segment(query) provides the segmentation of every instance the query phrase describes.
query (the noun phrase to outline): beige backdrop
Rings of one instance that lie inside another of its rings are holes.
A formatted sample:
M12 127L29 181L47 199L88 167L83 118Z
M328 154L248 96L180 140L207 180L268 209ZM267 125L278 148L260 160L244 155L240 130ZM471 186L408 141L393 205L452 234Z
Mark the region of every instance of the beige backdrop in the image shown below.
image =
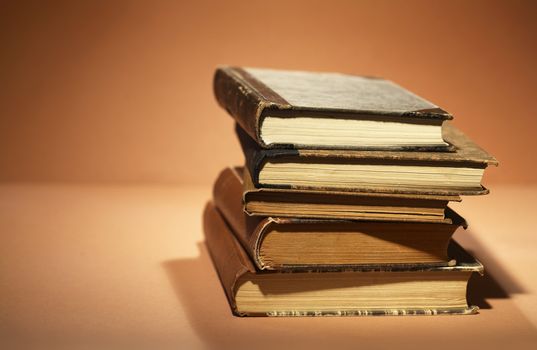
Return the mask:
M537 148L535 103L537 87L536 2L448 1L270 1L218 2L196 1L188 4L177 1L79 2L2 2L0 13L0 181L142 182L210 184L223 166L242 162L230 119L215 103L211 87L213 70L219 64L225 64L342 72L382 76L393 80L455 114L457 125L500 160L501 167L488 172L486 182L527 183L537 181L533 151Z

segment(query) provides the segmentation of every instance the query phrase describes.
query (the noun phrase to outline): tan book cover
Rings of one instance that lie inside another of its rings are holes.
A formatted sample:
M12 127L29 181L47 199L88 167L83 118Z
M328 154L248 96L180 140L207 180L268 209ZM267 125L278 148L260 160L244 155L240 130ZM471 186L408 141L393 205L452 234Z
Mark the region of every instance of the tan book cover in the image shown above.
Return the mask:
M354 316L377 315L421 315L466 314L476 313L478 308L467 304L466 291L468 280L473 272L483 273L483 266L470 256L455 243L451 245L452 255L456 257L457 264L453 266L413 265L415 266L353 267L343 266L339 269L325 269L297 270L292 272L276 271L261 271L257 270L246 252L212 203L208 203L204 212L203 221L206 243L233 313L239 316Z
M447 250L450 238L459 227L466 226L465 220L450 210L445 223L436 223L400 221L376 221L283 217L272 216L264 217L258 216L252 217L244 213L241 197L242 189L232 169L224 171L216 182L213 193L214 203L259 269L306 268L317 266L398 264L413 264L417 263L442 265L453 264Z

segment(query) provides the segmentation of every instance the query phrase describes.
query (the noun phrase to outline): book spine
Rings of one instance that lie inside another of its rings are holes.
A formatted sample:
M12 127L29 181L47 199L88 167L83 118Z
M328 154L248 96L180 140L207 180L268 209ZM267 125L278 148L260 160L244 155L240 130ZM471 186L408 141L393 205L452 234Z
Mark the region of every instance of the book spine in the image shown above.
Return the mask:
M245 158L245 166L248 170L251 176L251 180L255 188L259 188L259 171L265 158L265 154L261 148L247 135L244 129L243 129L237 124L235 128L236 133L238 138Z
M229 167L222 172L215 183L213 190L213 198L215 206L222 215L234 234L247 252L259 267L258 254L257 249L259 245L259 241L263 233L265 227L269 220L262 217L252 217L247 215L243 210L242 193L243 187L240 181Z
M224 67L216 70L213 82L214 94L220 106L225 109L250 136L259 143L264 146L260 137L259 123L262 110L266 102L262 96L244 80L240 74L235 69L228 67Z
M235 239L221 216L216 209L213 204L209 202L205 208L203 216L203 225L205 241L221 283L224 289L231 308L234 314L241 316L238 312L235 300L235 294L237 286L237 281L245 274L249 272L256 271L248 257L240 247L239 243Z
M255 188L264 187L259 184L259 173L264 164L267 159L282 157L299 156L299 150L282 148L282 149L277 148L271 149L265 149L261 147L249 137L241 127L238 124L235 129L238 138L245 158L245 165L251 176L251 180ZM279 186L282 188L291 188L288 186Z

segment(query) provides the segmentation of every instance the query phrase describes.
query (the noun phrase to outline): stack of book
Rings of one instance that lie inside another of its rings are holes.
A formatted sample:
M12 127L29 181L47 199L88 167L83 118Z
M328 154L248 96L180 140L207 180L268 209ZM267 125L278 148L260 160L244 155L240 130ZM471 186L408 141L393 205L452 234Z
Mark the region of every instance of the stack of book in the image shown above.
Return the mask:
M236 120L236 131L245 155L245 166L225 169L216 180L212 201L207 204L204 214L204 227L206 242L233 312L243 316L375 315L456 314L476 313L477 308L468 304L466 297L467 284L472 272L482 273L484 267L451 238L459 227L466 227L465 220L447 206L450 201L461 201L460 195L481 195L489 192L480 184L485 168L498 162L449 123L451 115L433 104L384 79L329 73L316 73L230 67L222 67L215 72L214 91L219 104Z

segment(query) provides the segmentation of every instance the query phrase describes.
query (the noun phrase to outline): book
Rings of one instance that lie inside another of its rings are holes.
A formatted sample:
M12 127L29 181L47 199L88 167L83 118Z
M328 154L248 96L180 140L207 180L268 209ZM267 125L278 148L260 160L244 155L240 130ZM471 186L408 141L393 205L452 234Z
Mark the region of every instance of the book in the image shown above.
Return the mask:
M351 268L343 266L339 269L321 269L286 271L258 271L213 204L209 202L205 208L203 221L206 244L233 313L239 316L316 316L399 315L471 314L477 312L477 307L468 305L466 298L467 283L473 272L483 273L483 266L455 243L450 245L457 262L454 266L433 266L421 265L397 267L395 266Z
M436 222L451 223L450 217L446 217L445 212L449 201L461 202L460 196L451 196L416 194L391 194L368 192L356 192L267 188L256 188L246 167L225 168L220 174L215 184L215 190L226 191L230 193L242 193L244 211L251 216L273 216L307 218L342 219L355 219L377 221L397 221Z
M448 123L444 126L446 138L455 148L454 152L418 152L384 151L286 149L261 149L238 125L236 129L246 160L246 165L251 175L254 186L258 188L262 187L346 191L356 191L386 193L406 193L438 195L472 195L489 193L481 184L485 168L490 165L498 165L497 160L470 140L466 135Z
M237 67L221 67L216 70L214 77L214 93L218 102L262 148L334 149L376 149L449 151L450 147L442 135L442 125L445 120L452 119L452 115L437 106L390 81L379 78L331 73L320 73Z
M263 270L309 268L313 266L328 266L418 264L428 264L447 265L453 262L448 255L448 245L452 236L459 227L466 227L465 220L450 209L448 217L450 223L399 222L395 221L379 222L366 221L287 217L251 217L244 213L242 204L240 188L221 177L215 184L213 195L213 202L258 269Z

